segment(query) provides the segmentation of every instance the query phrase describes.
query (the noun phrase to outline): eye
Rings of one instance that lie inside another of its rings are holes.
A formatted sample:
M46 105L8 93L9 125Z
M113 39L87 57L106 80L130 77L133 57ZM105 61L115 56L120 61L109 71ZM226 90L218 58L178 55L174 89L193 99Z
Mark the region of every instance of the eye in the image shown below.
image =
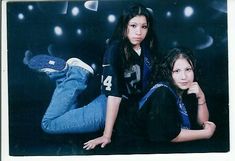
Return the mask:
M137 25L133 24L128 25L132 27L132 28L136 28Z
M177 69L172 71L174 72L172 73L176 73L176 74L180 72L180 69Z
M186 68L187 73L188 72L191 72L192 70L192 68Z
M148 29L148 27L149 26L145 25L141 27L144 29Z

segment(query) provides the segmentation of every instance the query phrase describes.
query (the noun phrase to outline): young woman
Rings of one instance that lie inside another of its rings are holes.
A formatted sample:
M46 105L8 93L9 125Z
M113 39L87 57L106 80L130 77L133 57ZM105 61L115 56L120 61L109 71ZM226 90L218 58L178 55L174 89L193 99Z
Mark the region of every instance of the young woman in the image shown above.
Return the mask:
M111 138L113 129L120 105L122 105L126 102L138 101L144 94L149 83L149 78L153 62L157 58L152 51L156 51L155 44L156 42L153 30L152 16L146 8L140 4L135 4L130 7L120 18L114 33L110 41L104 56L103 65L102 94L86 106L78 108L76 100L80 93L86 89L88 79L94 72L90 66L76 58L71 58L66 62L61 59L45 55L38 55L29 60L28 65L31 68L46 73L52 79L56 81L56 88L54 92L49 106L42 120L42 129L46 132L55 134L56 133L77 133L92 132L100 130L104 128L103 136L85 143L84 148L88 150L92 149L99 145L103 147L111 142Z
M215 130L215 124L209 121L209 114L206 102L206 98L196 79L195 73L196 69L195 60L190 50L183 48L175 48L170 50L156 71L159 78L162 82L156 83L141 100L139 103L138 110L133 120L133 124L127 128L126 133L132 131L132 135L136 135L152 142L182 142L203 139L209 139L213 134Z
M119 106L125 106L126 102L137 102L143 95L146 90L149 83L149 79L153 63L156 59L156 42L155 35L153 29L153 23L152 16L149 12L144 6L138 4L130 7L120 18L113 35L109 43L109 45L104 55L102 92L107 96L107 107L105 127L104 132L102 136L95 139L89 141L84 144L84 148L88 150L92 149L101 144L101 147L105 147L111 140L112 133L116 118L119 110Z

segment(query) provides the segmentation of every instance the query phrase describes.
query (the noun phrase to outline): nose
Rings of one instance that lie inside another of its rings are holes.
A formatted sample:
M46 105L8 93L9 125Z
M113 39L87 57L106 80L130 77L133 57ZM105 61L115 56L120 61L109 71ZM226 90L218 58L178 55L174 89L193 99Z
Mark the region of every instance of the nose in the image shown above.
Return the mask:
M136 34L139 35L141 34L141 29L142 28L138 27L136 29Z
M186 74L183 70L181 73L181 79L186 79Z

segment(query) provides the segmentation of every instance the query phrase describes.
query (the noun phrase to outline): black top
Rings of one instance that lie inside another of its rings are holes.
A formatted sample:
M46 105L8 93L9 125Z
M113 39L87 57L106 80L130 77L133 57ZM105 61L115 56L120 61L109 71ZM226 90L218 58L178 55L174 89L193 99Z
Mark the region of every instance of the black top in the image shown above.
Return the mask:
M148 141L157 142L169 142L177 136L178 136L181 130L181 116L178 110L178 107L176 103L176 98L172 92L168 88L164 87L160 87L155 91L154 91L147 101L139 111L137 109L137 104L130 103L129 107L130 106L134 106L136 107L131 109L136 111L130 111L131 108L127 109L123 108L119 115L117 123L116 130L117 135L122 135L120 136L126 135L143 139ZM186 108L189 118L191 125L191 129L197 129L201 128L197 125L197 100L195 95L190 95L184 94L182 98Z
M131 55L131 62L130 66L126 65L125 60L125 55L121 49L121 45L117 40L109 45L104 55L103 66L102 86L101 88L103 93L107 96L111 96L122 97L131 99L133 96L136 100L136 97L140 98L143 94L144 89L143 88L143 79L144 53L145 49L141 51L141 55L139 56L133 49L130 51Z

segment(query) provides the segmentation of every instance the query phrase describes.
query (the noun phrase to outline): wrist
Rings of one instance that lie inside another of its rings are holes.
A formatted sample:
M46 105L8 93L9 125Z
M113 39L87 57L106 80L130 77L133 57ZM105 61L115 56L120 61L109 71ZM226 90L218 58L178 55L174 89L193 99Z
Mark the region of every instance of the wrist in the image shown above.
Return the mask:
M202 105L206 104L206 100L199 101L198 99L198 105Z
M103 134L103 138L104 137L108 139L111 140L111 135L104 132Z
M204 105L206 102L206 100L204 96L200 97L198 97L198 105Z

